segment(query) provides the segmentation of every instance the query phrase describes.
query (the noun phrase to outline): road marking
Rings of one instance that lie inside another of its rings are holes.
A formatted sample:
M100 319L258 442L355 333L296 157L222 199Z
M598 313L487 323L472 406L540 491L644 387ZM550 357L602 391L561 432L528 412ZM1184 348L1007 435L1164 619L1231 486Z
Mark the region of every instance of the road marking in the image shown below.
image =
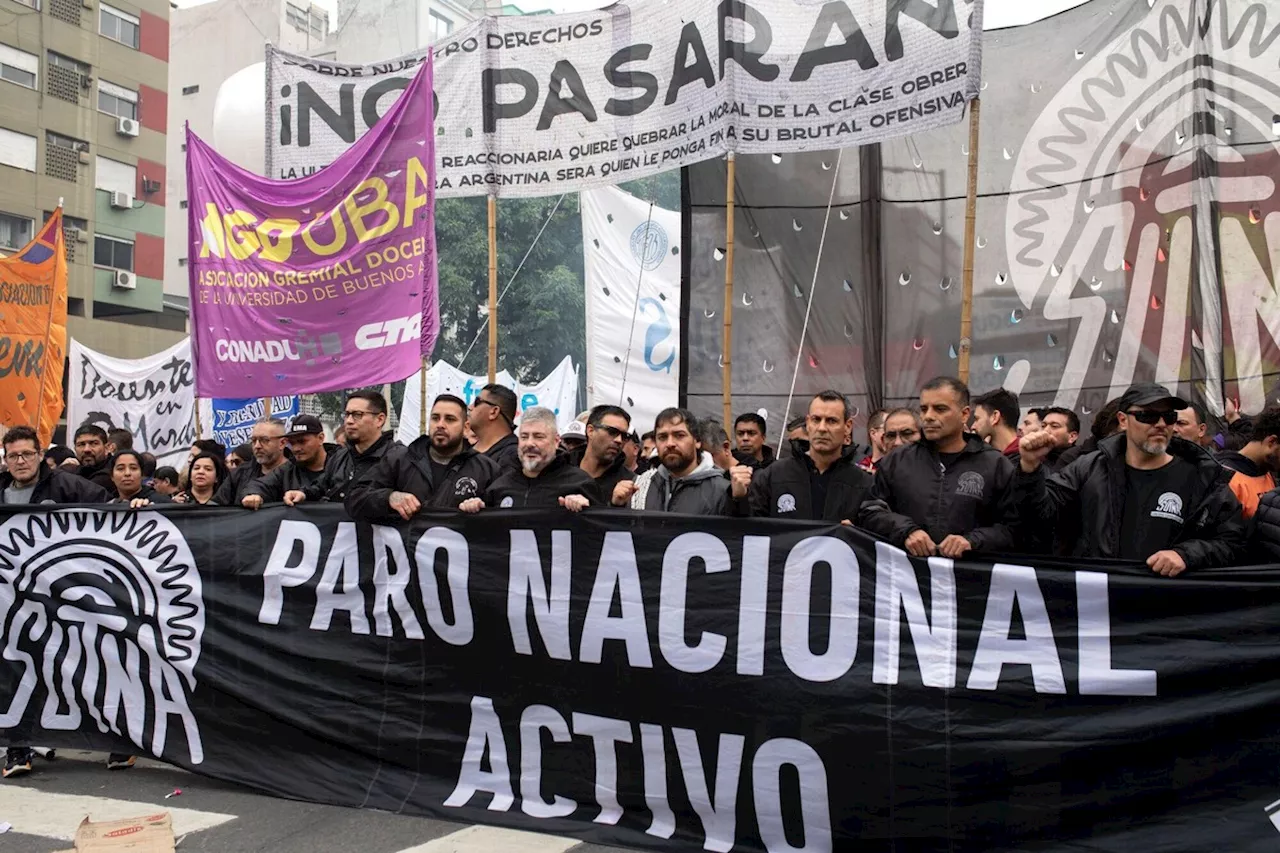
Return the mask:
M471 826L450 834L404 850L398 853L563 853L582 842L577 839L485 826Z
M209 829L235 819L235 815L199 811L152 803L107 798L53 793L43 790L19 786L11 782L0 785L0 812L15 832L72 842L77 828L86 815L95 822L119 820L168 812L172 815L175 836Z

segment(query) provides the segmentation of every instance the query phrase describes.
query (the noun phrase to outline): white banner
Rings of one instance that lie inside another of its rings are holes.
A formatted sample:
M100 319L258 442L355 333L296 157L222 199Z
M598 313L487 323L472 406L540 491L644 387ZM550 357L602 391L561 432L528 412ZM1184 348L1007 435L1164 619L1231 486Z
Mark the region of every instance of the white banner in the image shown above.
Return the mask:
M194 375L192 369L190 338L166 350L142 359L118 359L93 351L73 339L70 344L67 408L68 435L85 423L96 424L107 430L120 426L133 432L135 450L155 454L159 465L175 465L185 459L196 436L194 425Z
M729 152L776 153L849 147L920 132L957 121L980 86L982 0L919 2L871 0L819 3L812 0L628 0L600 10L549 16L510 16L480 19L434 46L439 196L540 196L615 184L684 166ZM390 109L427 50L369 65L340 64L279 51L268 45L266 63L267 175L282 179L305 176L330 163Z
M517 424L524 410L538 406L550 408L555 412L561 430L577 416L577 372L570 357L566 356L558 366L540 383L529 385L518 383L506 370L497 372L496 383L512 389L517 395ZM427 372L427 398L429 403L441 394L452 394L464 400L469 408L477 395L488 382L487 375L470 375L443 361L437 361ZM420 436L420 373L416 373L407 379L396 439L407 445Z
M587 397L589 406L608 404L621 406L631 412L634 429L641 434L653 428L655 417L665 407L678 405L681 271L681 213L656 207L614 187L583 192L580 196L585 256Z

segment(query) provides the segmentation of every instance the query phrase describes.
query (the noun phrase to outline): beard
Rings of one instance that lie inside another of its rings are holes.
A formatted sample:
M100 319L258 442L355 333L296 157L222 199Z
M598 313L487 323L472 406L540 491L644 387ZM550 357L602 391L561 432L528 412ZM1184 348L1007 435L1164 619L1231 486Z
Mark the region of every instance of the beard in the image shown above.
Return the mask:
M661 460L663 466L673 473L685 470L691 466L697 458L696 453L688 455L686 455L679 451L675 451L664 455Z
M455 455L461 448L463 441L463 436L458 436L455 440L446 435L433 435L431 440L433 449L443 455Z
M544 469L550 464L551 457L521 455L520 460L521 467L525 473L536 473Z
M1139 446L1143 452L1150 455L1159 455L1164 453L1167 449L1169 443L1169 439L1165 437L1158 437L1154 438L1149 438Z

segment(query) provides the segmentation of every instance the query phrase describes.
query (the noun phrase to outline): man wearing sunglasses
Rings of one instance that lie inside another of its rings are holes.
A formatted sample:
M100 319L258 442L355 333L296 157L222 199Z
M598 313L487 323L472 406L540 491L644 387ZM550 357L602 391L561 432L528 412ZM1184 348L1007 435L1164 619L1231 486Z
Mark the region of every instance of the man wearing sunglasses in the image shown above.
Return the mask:
M590 411L586 427L587 442L582 448L570 452L570 460L588 474L595 482L602 497L620 496L619 504L630 499L633 489L628 487L618 488L622 483L632 483L636 477L626 466L626 457L623 451L630 429L630 415L621 407L601 404Z
M517 399L513 390L498 384L488 384L483 387L472 401L468 416L468 425L475 437L474 449L498 463L504 472L519 472L521 468L517 439L514 429L514 421L517 411Z
M1041 463L1057 444L1051 434L1040 432L1022 436L1020 448L1020 468L1016 481L1017 502L1028 525L1040 525L1068 518L1078 521L1078 535L1072 540L1071 556L1143 561L1156 573L1171 578L1185 571L1229 565L1242 555L1246 544L1246 530L1239 503L1228 486L1230 476L1206 450L1175 435L1178 412L1189 404L1156 383L1144 383L1133 386L1121 399L1118 418L1122 433L1099 442L1097 451L1080 457L1058 473L1046 478Z

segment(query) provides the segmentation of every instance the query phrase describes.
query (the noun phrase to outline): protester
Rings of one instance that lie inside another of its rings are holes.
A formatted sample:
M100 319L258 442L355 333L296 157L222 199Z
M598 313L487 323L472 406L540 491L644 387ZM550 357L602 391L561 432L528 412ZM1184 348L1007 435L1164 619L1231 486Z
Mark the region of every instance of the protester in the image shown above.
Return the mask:
M1182 438L1203 447L1208 441L1207 434L1208 427L1206 413L1204 407L1198 403L1192 401L1176 413L1178 417L1174 432Z
M267 418L254 423L251 433L252 460L244 463L235 468L214 495L214 503L220 506L240 506L253 482L279 468L286 462L284 437L285 423L279 419Z
M806 426L807 446L804 453L790 455L748 478L746 509L750 516L853 523L862 504L868 497L873 477L857 464L857 451L846 443L853 430L853 417L847 400L837 392L829 390L815 395L809 403ZM734 481L735 514L743 514L742 492L735 468Z
M718 420L709 418L700 421L700 438L703 452L709 454L715 467L727 475L732 468L739 464L733 455L730 439L722 423Z
M574 457L580 456L587 444L587 428L584 422L575 420L570 422L560 436L560 447Z
M42 463L37 433L30 427L23 425L9 428L2 439L7 471L0 473L0 493L5 504L41 504L46 503L65 504L104 503L112 496L95 483L61 467L50 468Z
M642 448L641 449L641 458L645 460L651 460L656 452L655 432L651 431L641 435Z
M368 478L350 489L345 502L347 512L353 519L379 523L393 521L397 518L408 521L423 508L456 509L466 500L483 496L491 484L503 474L502 466L492 457L478 452L465 442L464 433L468 418L467 404L457 396L445 394L437 397L431 408L428 434L419 437L407 447L398 446L389 450Z
M170 466L161 466L155 470L152 479L152 485L155 490L166 497L174 498L180 491L180 476L178 471Z
M1274 476L1280 469L1280 407L1270 407L1253 419L1253 430L1251 440L1238 451L1226 451L1218 455L1217 460L1232 473L1228 486L1241 504L1244 519L1252 519L1258 509L1261 496L1277 487ZM1178 412L1180 422L1183 415L1183 411Z
M860 460L858 464L861 469L870 473L874 473L877 462L887 453L883 440L888 409L878 409L869 416L867 426L869 453Z
M899 447L917 442L922 436L920 419L918 413L913 410L904 408L890 410L886 417L882 437L886 455Z
M490 485L483 497L466 500L459 507L463 512L474 513L487 507L500 508L551 507L560 506L576 512L590 505L604 505L591 476L569 461L568 455L559 449L560 437L555 414L545 407L534 407L524 411L518 435L521 470L516 472L506 471Z
M788 442L793 442L807 439L806 415L801 415L794 418L787 424L785 437Z
M1080 429L1079 416L1073 411L1063 407L1052 407L1041 410L1041 431L1046 432L1054 437L1055 445L1043 462L1047 467L1047 474L1059 470L1063 454L1074 446L1078 440ZM1020 454L1012 457L1016 464Z
M686 409L668 408L659 413L655 420L655 434L659 463L652 477L647 478L646 490L639 508L645 510L697 515L725 515L729 513L731 484L725 480L724 473L714 464L711 454L703 452L700 436L702 428L695 417ZM639 490L636 482L622 482L612 494L612 504L619 507L628 506ZM750 481L751 468L743 464L732 467L733 476L743 483L742 492Z
M1179 412L1189 404L1155 383L1143 383L1131 387L1121 399L1118 419L1123 434L1101 440L1098 450L1080 458L1056 474L1047 477L1040 464L1057 442L1047 433L1023 438L1015 499L1029 525L1052 523L1063 513L1079 518L1079 533L1071 540L1071 557L1143 560L1155 573L1171 578L1185 571L1231 564L1245 550L1245 527L1238 501L1227 485L1230 476L1205 449L1174 434Z
M1022 420L1018 431L1020 437L1031 434L1040 430L1042 425L1042 415L1044 410L1040 408L1030 408L1024 416Z
M766 444L767 428L765 419L757 413L745 413L737 416L734 426L737 448L733 456L741 463L756 469L767 468L774 460L774 451Z
M252 445L247 442L236 446L226 455L225 464L229 472L235 471L239 466L253 461Z
M158 465L155 455L149 452L142 452L140 455L144 480L149 485L153 485L150 481L153 479Z
M265 503L283 502L291 506L308 499L320 500L322 496L318 489L319 481L337 465L337 445L326 446L324 427L318 417L303 414L293 417L286 426L285 439L293 458L274 470L248 484L240 505L255 511ZM311 494L306 493L314 485L318 491Z
M162 503L171 503L170 499L146 484L143 474L141 454L134 449L116 451L111 460L111 470L115 493L111 503L126 503L131 507L136 508Z
M381 392L365 390L351 393L348 397L343 417L347 445L342 448L335 448L333 463L319 482L307 489L308 499L343 502L351 488L365 481L388 452L403 445L396 441L392 432L383 430L387 419L387 403Z
M175 502L198 506L215 505L214 497L217 491L230 475L222 455L205 451L198 453L188 466L186 489L174 497Z
M635 475L625 467L624 445L630 428L630 415L618 406L603 405L591 409L586 427L586 443L584 447L571 453L570 459L592 477L601 496L612 495L619 482L633 480Z
M92 424L84 424L75 431L73 444L80 463L78 474L99 486L109 493L114 493L115 489L111 476L110 465L110 454L107 449L108 441L107 432L100 427Z
M1018 454L1019 438L1017 427L1020 409L1018 396L1002 388L985 393L973 399L973 418L972 431L994 448L1012 459L1016 459Z
M514 391L500 384L489 384L482 387L472 402L468 417L468 425L476 437L474 448L500 464L504 471L517 472L521 470L517 438L514 433L514 422L517 412L517 399Z
M971 551L1013 551L1017 512L1011 501L1014 463L975 434L964 432L971 416L968 386L953 377L938 377L923 386L920 399L923 440L897 448L882 460L875 476L871 496L859 514L858 525L920 558L935 554L956 559Z
M46 450L43 457L45 465L51 468L57 468L61 466L73 467L71 463L78 468L79 463L74 451L63 445L56 445Z
M626 436L624 441L623 452L625 459L624 465L633 475L637 473L639 466L640 438L635 432L631 432Z
M1094 416L1090 437L1063 452L1057 461L1059 470L1067 466L1081 456L1097 450L1099 442L1106 438L1121 432L1118 417L1120 398L1115 398L1102 406Z
M134 436L130 430L122 427L114 427L107 431L107 442L109 451L113 454L121 450L129 450L133 449Z

